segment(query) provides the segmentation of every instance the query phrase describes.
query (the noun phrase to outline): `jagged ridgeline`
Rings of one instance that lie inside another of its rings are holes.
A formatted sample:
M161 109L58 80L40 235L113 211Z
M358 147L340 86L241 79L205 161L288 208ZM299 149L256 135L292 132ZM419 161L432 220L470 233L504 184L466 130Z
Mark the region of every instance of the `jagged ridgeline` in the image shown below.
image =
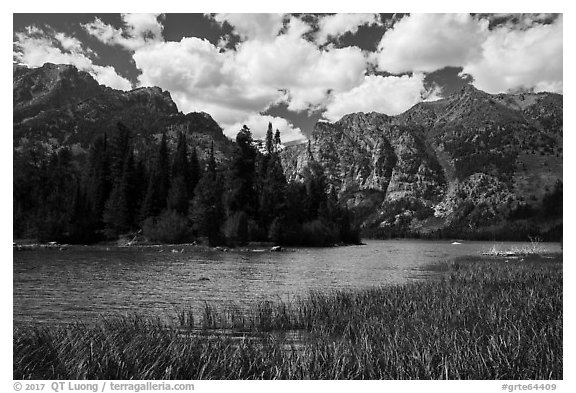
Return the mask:
M15 65L13 70L14 194L14 237L51 241L88 243L103 240L123 239L173 243L201 240L212 244L241 244L251 241L271 241L278 244L327 246L337 243L358 243L359 239L347 209L341 206L326 180L322 167L312 163L305 168L302 181L288 183L280 161L281 135L270 126L262 150L248 128L240 129L235 141L226 138L218 124L206 113L179 113L168 92L155 87L122 92L100 85L88 74L68 65L46 64L42 67L33 69Z
M539 236L549 240L560 240L562 235L562 167L563 99L561 95L548 93L501 94L491 95L469 86L452 96L438 101L420 103L398 116L388 116L377 113L357 113L347 115L335 123L320 122L316 124L309 144L287 147L281 157L288 179L297 179L312 159L324 168L329 183L334 186L340 198L354 213L364 235L382 238L405 236L435 238L442 237L525 240L530 236Z
M212 243L269 240L281 243L326 245L358 239L353 227L360 227L364 237L443 237L527 240L529 235L557 241L562 235L562 95L548 93L488 94L469 86L446 99L418 104L396 117L372 112L349 114L335 123L318 122L308 143L280 149L273 136L259 151L248 130L241 131L234 142L225 137L219 125L206 113L181 114L167 92L155 87L122 92L98 84L90 75L71 66L47 64L34 69L14 65L13 74L14 209L14 236L53 240L88 242L130 234L131 239L140 231L153 241L188 241L208 237Z

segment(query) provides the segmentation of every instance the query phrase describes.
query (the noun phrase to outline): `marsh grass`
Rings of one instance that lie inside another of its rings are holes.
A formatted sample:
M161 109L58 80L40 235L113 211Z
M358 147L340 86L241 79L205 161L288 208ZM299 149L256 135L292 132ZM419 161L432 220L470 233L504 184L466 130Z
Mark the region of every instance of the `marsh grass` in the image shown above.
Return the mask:
M76 324L57 327L19 326L14 329L14 379L515 379L562 379L562 264L556 260L528 263L481 260L447 264L447 268L440 279L395 286L352 291L316 292L289 302L269 301L259 303L248 309L231 308L218 310L208 304L197 317L187 308L178 312L174 323L135 315L100 320L93 325ZM225 331L242 332L235 335L219 334ZM302 332L296 340L293 332Z
M482 254L484 255L497 257L502 256L517 256L538 255L542 255L548 252L547 248L542 244L542 240L537 237L530 237L530 245L525 246L521 247L514 246L508 249L505 249L501 246L494 245Z

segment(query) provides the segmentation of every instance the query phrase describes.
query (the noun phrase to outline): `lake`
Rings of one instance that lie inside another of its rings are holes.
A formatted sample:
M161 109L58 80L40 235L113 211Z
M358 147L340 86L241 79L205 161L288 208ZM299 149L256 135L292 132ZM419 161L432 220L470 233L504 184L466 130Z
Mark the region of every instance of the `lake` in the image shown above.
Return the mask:
M426 279L436 274L430 266L459 256L477 255L496 244L501 248L520 247L527 243L497 242L464 242L455 246L449 241L390 240L386 241L365 241L366 245L328 248L299 248L277 253L260 250L226 252L196 248L175 246L126 248L82 246L72 247L66 251L46 250L13 252L13 323L34 323L57 324L81 320L85 322L94 321L101 315L134 313L174 317L176 311L185 307L202 308L205 302L217 306L246 306L260 300L289 300L295 296L305 295L312 290L328 291L338 289L352 289L386 285ZM557 243L545 243L547 251L560 252L562 247Z

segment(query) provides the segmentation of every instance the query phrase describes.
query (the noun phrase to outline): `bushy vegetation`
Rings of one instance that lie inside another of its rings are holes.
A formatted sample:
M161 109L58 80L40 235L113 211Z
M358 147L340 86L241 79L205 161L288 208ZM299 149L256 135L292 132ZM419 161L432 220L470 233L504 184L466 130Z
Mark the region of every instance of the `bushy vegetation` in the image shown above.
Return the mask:
M106 134L95 140L84 160L73 157L68 147L51 152L36 148L14 152L14 237L19 238L33 238L43 241L91 243L102 240L114 240L125 234L135 234L141 230L149 241L176 243L202 238L212 245L227 243L233 245L254 241L273 241L279 244L331 245L337 243L358 242L358 235L352 226L348 211L340 205L337 197L331 194L321 166L312 162L305 173L303 183L287 183L279 156L281 142L279 130L274 134L270 123L264 147L253 139L251 132L245 125L238 133L234 152L228 161L216 162L213 145L206 161L199 161L195 148L189 146L185 134L180 133L174 152L169 148L166 135L162 136L152 157L134 149L131 130L119 122L117 132L109 138ZM304 232L308 236L293 236Z
M528 259L521 263L490 259L457 261L440 266L444 271L441 279L373 289L315 293L288 303L263 301L246 310L232 309L217 310L209 305L197 316L191 309L184 309L173 323L135 315L101 320L92 326L82 323L55 327L17 326L14 331L13 379L515 379L562 379L563 340L562 265L556 260ZM238 331L236 335L224 334L229 331Z
M154 242L167 243L171 244L188 242L192 240L193 238L189 224L187 219L173 210L167 210L157 217L150 217L145 220L143 224L143 232L144 236Z

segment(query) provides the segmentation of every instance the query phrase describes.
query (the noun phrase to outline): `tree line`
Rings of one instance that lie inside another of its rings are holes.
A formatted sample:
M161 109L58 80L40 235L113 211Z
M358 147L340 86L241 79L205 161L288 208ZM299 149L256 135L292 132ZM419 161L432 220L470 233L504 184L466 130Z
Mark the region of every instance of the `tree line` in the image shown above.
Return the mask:
M241 245L251 241L270 241L277 244L323 246L339 243L359 243L358 229L353 228L350 212L339 203L335 190L329 186L320 164L312 160L302 174L302 181L286 182L280 158L281 135L278 130L274 133L270 123L264 142L254 140L249 128L245 126L237 133L234 154L228 159L217 163L213 144L206 159L200 159L194 146L190 146L183 132L178 135L175 149L170 149L164 133L151 160L135 151L132 131L120 122L114 135L104 135L94 140L84 160L75 158L67 146L52 152L45 152L36 147L14 152L14 237L84 244L141 234L151 242L180 243L201 239L212 245Z

